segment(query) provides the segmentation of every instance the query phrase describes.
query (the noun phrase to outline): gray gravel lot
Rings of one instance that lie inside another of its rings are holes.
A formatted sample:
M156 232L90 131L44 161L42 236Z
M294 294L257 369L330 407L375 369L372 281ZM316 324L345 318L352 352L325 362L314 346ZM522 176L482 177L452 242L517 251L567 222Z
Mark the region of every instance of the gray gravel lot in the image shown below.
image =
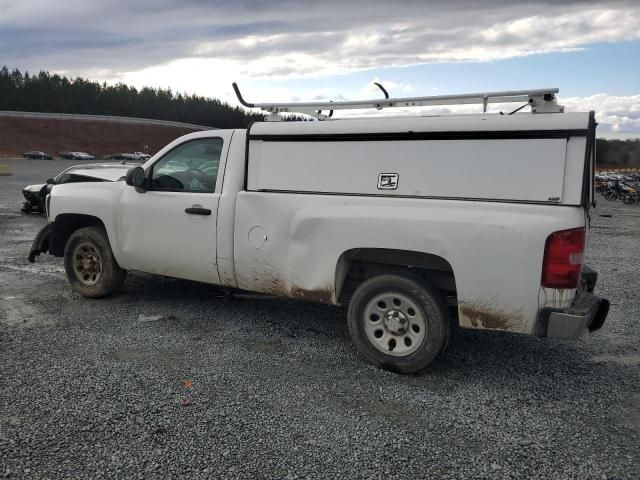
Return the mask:
M639 479L640 475L640 207L601 202L598 211L612 218L594 216L588 261L601 274L597 291L612 301L611 315L602 330L573 343L505 334L458 332L443 356L422 376L400 376L366 365L350 342L342 309L287 301L228 297L223 292L204 285L139 274L130 275L122 293L106 300L89 300L72 293L65 280L61 259L43 255L34 266L25 260L32 240L45 218L19 214L22 185L42 182L73 161L10 161L15 175L0 179L0 476L12 478L469 478ZM139 322L139 314L167 316L159 321Z

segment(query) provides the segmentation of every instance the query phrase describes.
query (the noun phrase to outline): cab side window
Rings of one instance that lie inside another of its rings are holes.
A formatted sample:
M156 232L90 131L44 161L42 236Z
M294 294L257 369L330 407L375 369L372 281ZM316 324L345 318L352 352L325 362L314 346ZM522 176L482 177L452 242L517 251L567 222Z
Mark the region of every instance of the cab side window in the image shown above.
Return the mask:
M174 148L152 166L152 170L150 190L179 191L199 193L214 193L223 143L222 138L203 138L186 142Z

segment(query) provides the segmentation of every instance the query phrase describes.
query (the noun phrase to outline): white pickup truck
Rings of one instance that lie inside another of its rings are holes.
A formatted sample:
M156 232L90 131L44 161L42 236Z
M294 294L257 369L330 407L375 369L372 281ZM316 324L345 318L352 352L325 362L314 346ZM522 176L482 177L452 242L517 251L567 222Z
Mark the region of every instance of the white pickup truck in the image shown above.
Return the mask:
M350 335L362 355L377 366L400 372L422 371L446 347L452 323L468 329L491 330L570 339L603 326L610 302L593 295L596 273L582 266L593 193L595 150L594 113L563 113L551 93L524 95L533 113L349 119L327 121L254 123L247 129L203 131L177 138L140 167L129 169L126 181L55 186L46 201L49 223L35 238L29 260L44 252L62 257L71 287L85 297L100 298L120 290L129 269L295 299L346 306ZM274 113L294 110L291 105L257 106ZM481 102L507 101L504 94L483 94ZM407 105L406 99L389 99L381 107ZM409 99L420 106L437 96ZM311 112L305 103L297 111Z

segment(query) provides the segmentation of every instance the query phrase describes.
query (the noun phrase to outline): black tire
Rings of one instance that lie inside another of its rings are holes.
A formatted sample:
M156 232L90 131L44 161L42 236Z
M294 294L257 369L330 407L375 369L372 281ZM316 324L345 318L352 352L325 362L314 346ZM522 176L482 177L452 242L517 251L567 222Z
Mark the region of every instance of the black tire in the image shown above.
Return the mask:
M112 294L118 291L124 282L127 272L120 268L113 255L105 230L100 227L84 227L73 232L66 244L64 254L64 264L67 277L73 289L84 297L93 298L101 298Z
M351 338L358 349L367 360L378 367L400 373L415 373L424 370L446 347L450 335L448 314L445 302L439 291L421 282L419 278L396 274L386 274L374 277L362 283L354 293L350 301L348 311L348 325ZM401 310L403 303L416 307L402 311L406 330L392 331L396 327L389 328L387 321L393 321L394 309ZM381 310L380 317L371 324L367 324L376 313L369 315L371 309L379 308L384 302L376 300L388 295L396 305L387 310ZM403 349L401 341L407 342L406 336L422 334L420 341L408 346L407 354L392 351L397 344ZM412 310L415 317L421 315L420 324L425 326L423 334L418 331L410 332L415 326L409 315ZM375 339L381 329L380 340ZM399 296L403 302L398 301L394 296ZM374 328L373 337L371 333Z
M618 196L616 192L615 192L609 191L611 192L607 192L605 196L606 200L611 201L612 201L616 200Z

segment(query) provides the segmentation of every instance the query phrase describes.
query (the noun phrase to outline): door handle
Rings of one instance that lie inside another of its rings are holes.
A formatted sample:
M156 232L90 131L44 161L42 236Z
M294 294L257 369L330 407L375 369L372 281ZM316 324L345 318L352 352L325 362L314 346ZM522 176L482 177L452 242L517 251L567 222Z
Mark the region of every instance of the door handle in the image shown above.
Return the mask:
M190 207L185 209L186 214L205 215L211 215L211 210L209 209L204 208L200 207L197 207L193 206L195 207Z

